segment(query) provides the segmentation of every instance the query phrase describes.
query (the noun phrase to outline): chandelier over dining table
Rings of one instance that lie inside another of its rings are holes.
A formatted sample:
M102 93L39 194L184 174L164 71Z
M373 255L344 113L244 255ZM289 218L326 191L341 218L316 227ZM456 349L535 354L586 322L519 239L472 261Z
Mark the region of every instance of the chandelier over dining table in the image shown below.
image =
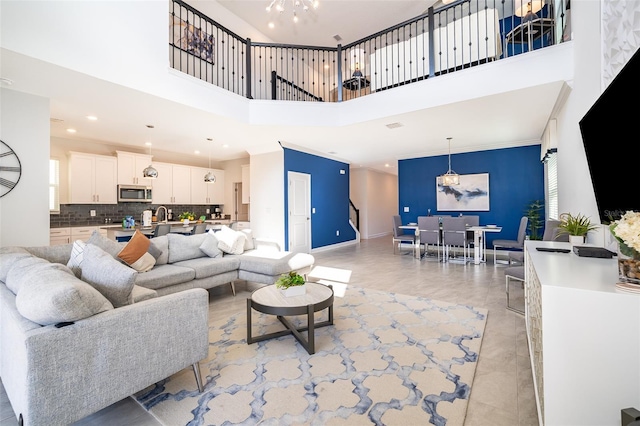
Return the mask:
M297 23L299 19L298 16L298 11L301 10L307 12L311 8L315 10L319 5L319 0L272 0L266 8L266 10L269 14L274 7L276 11L281 14L285 13L287 4L290 2L293 15L292 19L294 23Z

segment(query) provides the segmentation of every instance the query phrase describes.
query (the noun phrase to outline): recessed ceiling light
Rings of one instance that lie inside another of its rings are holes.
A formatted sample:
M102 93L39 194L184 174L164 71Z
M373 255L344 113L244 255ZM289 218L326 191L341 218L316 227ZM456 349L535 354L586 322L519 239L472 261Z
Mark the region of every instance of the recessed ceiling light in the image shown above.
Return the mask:
M200 151L199 150L195 150L194 153L194 154L199 155L200 153Z
M228 144L223 144L222 147L224 148L228 148Z
M206 138L208 142L209 141L213 141L213 138Z
M68 128L67 131L67 132L72 133L76 133L76 130L72 128Z
M274 24L273 22L269 22L268 25L269 28L272 29L276 26Z
M334 155L338 153L334 151L329 151L328 153Z
M86 117L88 120L92 121L96 121L97 119L97 117L92 115L90 115Z
M148 124L147 123L146 127L152 129L156 126Z
M403 124L398 122L394 122L396 123L391 123L386 125L389 129L393 129L401 127L403 127Z
M385 167L389 168L387 167L389 167L391 166L387 163L386 162Z
M50 118L50 122L55 123L62 123L64 120L63 119L55 118Z
M145 142L145 145L148 146L152 146L152 143L150 142Z

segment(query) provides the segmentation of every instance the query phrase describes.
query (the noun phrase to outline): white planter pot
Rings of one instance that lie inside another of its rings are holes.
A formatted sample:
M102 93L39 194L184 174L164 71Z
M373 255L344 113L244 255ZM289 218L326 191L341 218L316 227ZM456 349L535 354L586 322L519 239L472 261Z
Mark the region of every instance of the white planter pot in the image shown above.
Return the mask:
M575 245L579 245L584 244L584 241L585 237L583 236L578 236L570 235L569 237L569 241L572 246Z
M298 296L303 295L306 293L306 285L301 285L297 286L293 286L286 289L280 289L281 293L286 297Z

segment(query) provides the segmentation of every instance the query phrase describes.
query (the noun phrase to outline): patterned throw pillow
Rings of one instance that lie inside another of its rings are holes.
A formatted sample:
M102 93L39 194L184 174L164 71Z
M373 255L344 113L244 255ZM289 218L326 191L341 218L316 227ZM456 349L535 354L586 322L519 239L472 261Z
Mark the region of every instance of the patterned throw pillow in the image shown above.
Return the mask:
M150 241L147 237L138 230L136 230L133 236L122 250L116 256L138 272L145 272L153 268L156 262L156 258L151 254L149 253Z
M83 254L86 244L86 243L81 240L74 241L70 257L67 263L67 267L69 267L78 278L81 276L81 271L83 258Z

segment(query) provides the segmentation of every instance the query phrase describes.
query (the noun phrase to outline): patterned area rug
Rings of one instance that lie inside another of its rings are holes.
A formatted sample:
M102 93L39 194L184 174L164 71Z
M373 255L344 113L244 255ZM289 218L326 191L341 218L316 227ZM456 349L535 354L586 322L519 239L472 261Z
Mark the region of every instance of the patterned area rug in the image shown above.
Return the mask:
M220 425L224 424L309 425L463 425L487 316L487 310L422 298L370 290L349 286L343 298L336 295L334 306L334 325L316 329L316 353L310 356L292 335L246 345L246 312L241 312L227 319L211 320L209 360L200 363L206 392L198 393L192 371L188 369L137 394L137 401L165 425ZM284 329L276 317L254 312L252 333L256 335ZM326 310L316 315L317 320L326 319Z

